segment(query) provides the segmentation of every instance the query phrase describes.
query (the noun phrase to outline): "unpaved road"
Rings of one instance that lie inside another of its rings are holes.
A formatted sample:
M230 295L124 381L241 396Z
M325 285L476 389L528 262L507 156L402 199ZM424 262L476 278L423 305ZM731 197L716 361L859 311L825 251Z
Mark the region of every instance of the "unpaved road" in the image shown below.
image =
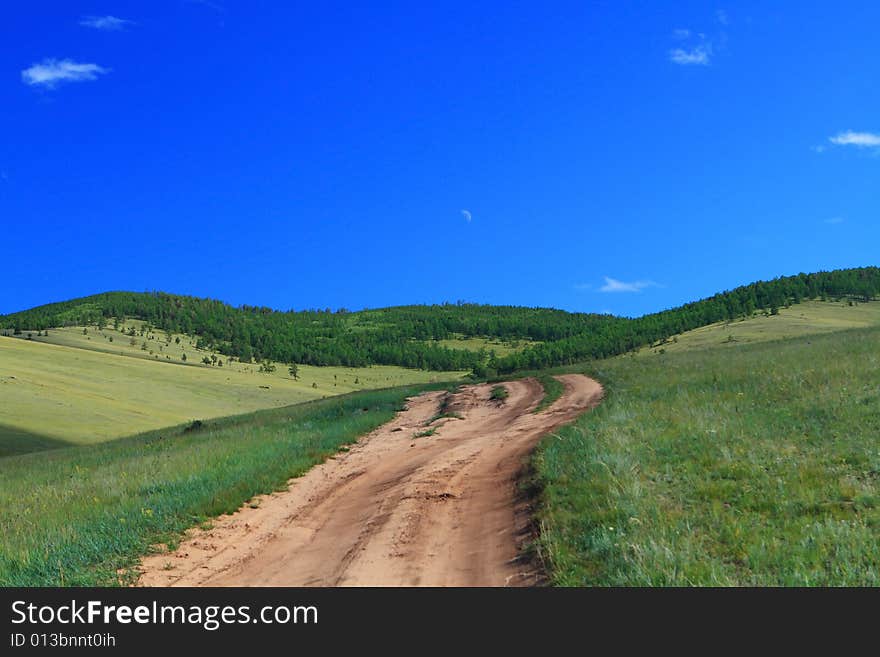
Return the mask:
M210 530L192 530L176 551L151 555L142 562L141 586L498 586L535 584L541 575L520 555L520 545L528 533L528 513L517 495L516 482L525 458L540 438L598 403L603 392L599 383L580 375L558 376L566 388L562 397L543 413L531 413L543 396L543 388L535 378L507 382L509 397L503 404L490 400L491 385L465 386L448 400L447 410L463 417L436 420L433 436L414 438L436 414L446 392L431 392L409 399L406 410L344 452L291 481L286 492L261 496L231 515L218 518Z

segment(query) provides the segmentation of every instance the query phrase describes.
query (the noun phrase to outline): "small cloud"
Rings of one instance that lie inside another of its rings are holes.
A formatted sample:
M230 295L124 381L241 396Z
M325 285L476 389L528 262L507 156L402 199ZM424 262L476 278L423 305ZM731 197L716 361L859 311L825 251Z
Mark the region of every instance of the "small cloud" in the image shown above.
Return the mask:
M7 172L4 170L0 172L0 179L2 179L6 183L9 179Z
M472 213L466 209L462 209L461 212L462 215L467 222L471 222L472 218Z
M857 132L849 130L828 138L832 144L846 146L855 146L859 148L875 148L880 147L880 134L865 132Z
M99 75L109 73L109 69L90 63L79 63L68 59L58 60L49 58L38 64L34 64L21 72L22 81L28 85L51 89L63 82L96 80Z
M824 220L824 223L832 225L842 224L845 220L844 218L839 216L835 216Z
M127 25L133 25L134 21L120 18L108 15L109 16L87 16L82 18L79 22L81 26L104 31L121 31L125 29Z
M680 65L709 65L712 53L711 44L705 43L690 49L676 48L669 51L669 58L671 62Z
M722 9L718 9L716 12L716 18L718 22L722 25L728 25L729 21L729 17L726 11Z
M652 281L642 281L626 282L614 279L608 276L604 277L605 284L599 288L599 292L610 293L626 292L633 293L639 292L646 288L659 287L658 284Z
M691 31L688 29L680 29L682 28L673 30L673 36L675 39L682 40L689 38L691 35Z
M574 290L583 291L592 289L592 285L588 283L578 283L573 285Z
M816 145L809 148L813 151L820 154L825 152L827 150L826 146L822 145Z

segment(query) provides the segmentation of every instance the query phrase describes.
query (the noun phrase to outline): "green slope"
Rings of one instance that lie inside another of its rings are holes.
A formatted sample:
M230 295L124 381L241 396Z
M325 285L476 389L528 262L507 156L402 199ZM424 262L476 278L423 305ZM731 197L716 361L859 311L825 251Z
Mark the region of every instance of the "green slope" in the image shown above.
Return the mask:
M197 345L246 362L266 358L285 363L357 366L380 364L440 370L472 369L481 376L495 371L507 373L526 368L536 369L625 353L677 334L719 322L748 318L763 309L775 315L779 309L805 300L832 298L866 302L880 294L880 267L865 267L783 277L748 284L675 308L633 319L538 308L460 304L397 307L357 312L303 311L279 312L266 308L244 306L237 309L215 300L156 293L113 292L45 306L0 317L0 329L12 333L83 324L102 326L127 318L139 318L160 330L188 334ZM504 343L520 342L520 348L491 356L466 346L475 339Z
M209 422L196 432L176 427L110 442L5 458L0 463L0 586L109 585L128 583L130 576L121 573L157 543L174 544L181 532L205 519L234 510L255 495L272 492L364 433L389 420L408 397L426 386L359 393Z
M735 348L744 344L787 339L857 328L880 326L880 303L873 302L869 303L848 301L805 301L787 308L781 308L776 315L761 313L749 318L716 323L665 339L637 351L638 355L645 355L710 348Z
M172 340L160 361L151 358L137 346L131 347L122 335L111 343L94 330L87 342L80 329L62 329L33 340L0 337L0 456L63 446L69 443L93 443L196 419L203 419L280 406L361 390L405 385L459 377L462 373L448 372L440 373L389 366L359 368L302 366L295 381L285 366L279 363L273 373L261 373L255 364L228 363L222 367L204 365L198 362L206 353L186 345L190 358L186 366L178 359L182 348ZM96 345L113 353L92 350L82 345ZM103 333L112 337L114 329L106 328ZM69 346L46 343L54 339ZM158 341L148 341L154 350ZM175 359L164 360L171 353Z
M880 585L880 394L880 328L868 328L736 346L736 350L703 347L645 358L621 357L595 363L588 371L605 384L608 395L603 405L541 445L534 461L543 490L540 507L541 545L555 583L563 585Z

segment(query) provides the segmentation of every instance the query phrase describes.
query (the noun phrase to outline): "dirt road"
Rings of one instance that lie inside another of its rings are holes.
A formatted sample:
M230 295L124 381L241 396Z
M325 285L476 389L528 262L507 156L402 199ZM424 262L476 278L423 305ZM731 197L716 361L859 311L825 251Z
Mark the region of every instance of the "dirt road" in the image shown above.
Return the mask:
M490 399L491 385L466 386L446 400L446 411L462 417L435 420L436 434L417 438L440 408L445 392L430 392L408 400L406 410L344 452L291 481L287 491L258 498L235 513L218 519L211 530L194 530L175 552L151 555L142 562L141 586L389 586L497 586L534 584L540 576L520 555L520 544L528 532L528 518L517 498L516 481L525 457L542 437L599 402L603 390L597 382L580 375L559 376L565 387L564 395L543 413L531 413L544 396L541 384L533 378L507 382L509 397L502 403Z

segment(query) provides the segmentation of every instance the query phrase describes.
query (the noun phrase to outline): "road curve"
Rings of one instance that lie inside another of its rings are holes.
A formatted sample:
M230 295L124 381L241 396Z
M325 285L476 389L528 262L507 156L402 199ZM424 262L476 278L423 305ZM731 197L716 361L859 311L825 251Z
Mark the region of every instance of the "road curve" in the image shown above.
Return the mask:
M564 385L564 393L551 407L538 414L532 412L544 395L539 381L530 378L504 383L510 395L502 404L490 399L491 384L464 386L447 400L447 410L462 417L435 420L436 434L415 439L438 410L446 392L431 392L409 399L406 410L344 452L291 481L288 491L262 496L230 515L219 517L210 530L192 530L176 551L150 555L141 562L140 586L501 586L534 584L540 575L520 557L520 545L528 525L517 505L516 481L525 457L542 437L600 402L602 391L600 384L580 374L557 376Z

